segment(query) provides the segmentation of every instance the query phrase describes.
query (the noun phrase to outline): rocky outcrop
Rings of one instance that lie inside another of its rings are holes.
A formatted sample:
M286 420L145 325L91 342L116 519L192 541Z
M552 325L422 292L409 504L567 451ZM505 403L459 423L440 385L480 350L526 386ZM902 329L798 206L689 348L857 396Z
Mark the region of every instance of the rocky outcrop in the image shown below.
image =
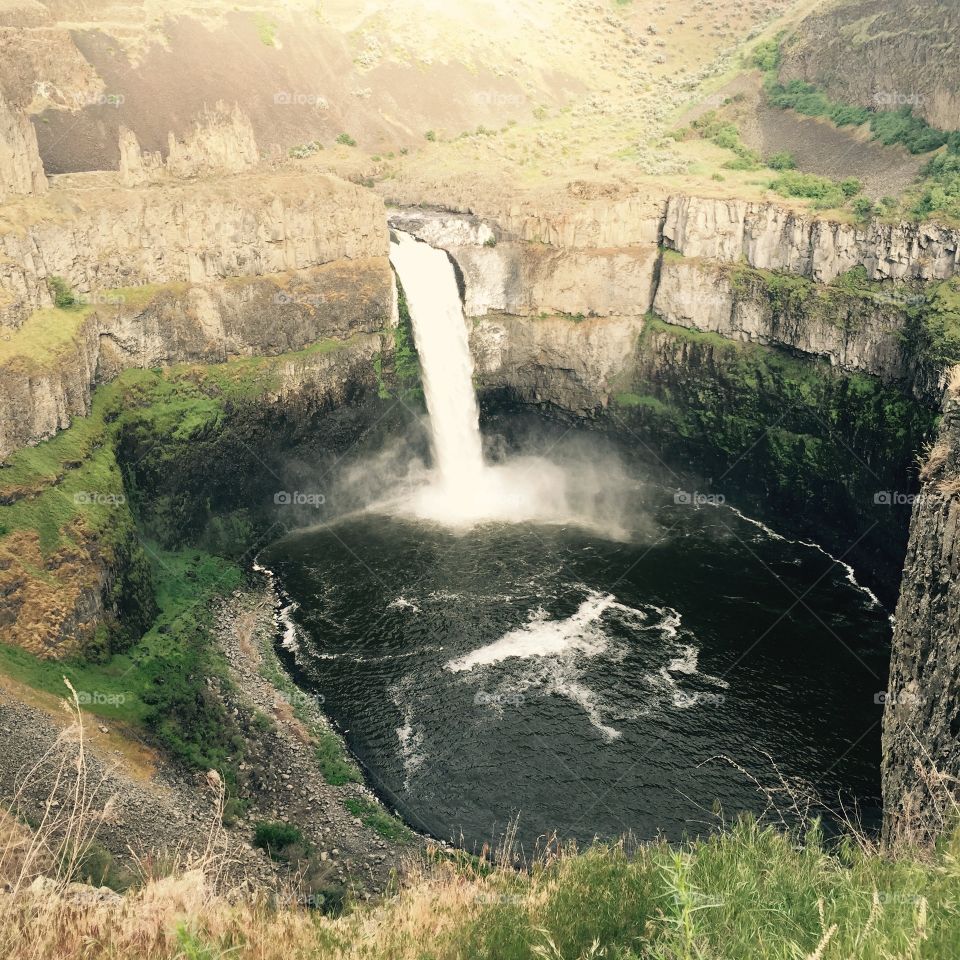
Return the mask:
M549 405L578 416L592 417L608 404L615 379L630 364L644 320L640 317L612 317L589 319L578 322L565 317L521 318L491 313L475 323L471 332L471 349L474 356L476 374L483 390L505 389L522 402Z
M744 261L754 268L799 274L825 284L855 267L864 267L870 280L943 280L960 272L960 232L931 223L886 224L875 221L862 225L830 222L772 203L675 196L667 204L663 233L664 245L689 257L698 257L733 263Z
M124 126L119 129L119 170L122 183L126 186L136 186L140 184L161 179L165 168L163 156L160 152L143 151L135 134Z
M250 119L236 104L230 110L221 102L212 110L207 111L199 118L188 135L178 140L172 132L169 136L166 169L171 175L182 178L239 173L256 166L259 161L259 151Z
M956 803L960 800L960 567L960 368L956 368L939 436L929 453L921 475L924 483L915 503L896 621L883 728L883 782L886 836L890 840L928 840L955 824Z
M47 183L39 153L35 131L27 115L8 102L0 95L0 204L12 196L44 193L47 189Z
M307 271L197 285L177 284L152 290L135 288L111 296L84 309L72 336L63 339L53 356L32 357L25 348L33 339L31 322L19 330L16 338L25 342L24 352L0 360L0 461L24 446L52 435L89 410L92 388L128 368L146 368L179 362L218 363L237 356L281 354L296 351L325 338L346 339L357 333L374 334L389 325L393 310L392 275L386 258L337 262ZM64 312L62 323L70 320L70 312Z
M383 205L372 192L332 177L313 177L308 182L293 176L250 174L229 180L125 190L110 187L78 191L60 198L56 207L38 209L14 203L3 209L3 228L0 232L0 324L18 325L34 310L52 305L48 278L61 277L75 293L86 294L138 285L176 282L203 283L230 277L246 277L307 269L340 260L386 256L387 234Z
M706 260L665 256L653 310L668 323L696 330L716 333L729 339L776 346L815 357L823 357L842 370L873 375L886 381L907 380L914 372L904 333L907 327L906 307L910 304L910 297L865 292L861 294L797 282L791 296L778 296L774 278L755 271Z

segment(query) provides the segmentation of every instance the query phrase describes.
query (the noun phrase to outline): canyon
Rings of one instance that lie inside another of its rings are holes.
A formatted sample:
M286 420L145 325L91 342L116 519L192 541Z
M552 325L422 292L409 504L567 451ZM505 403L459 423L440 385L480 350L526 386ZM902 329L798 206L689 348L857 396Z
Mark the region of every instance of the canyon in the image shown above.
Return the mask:
M459 92L438 107L368 33L345 31L350 5L302 29L328 52L330 81L321 98L288 21L254 21L224 7L122 38L64 24L37 3L0 10L0 37L10 54L0 82L0 628L4 643L44 662L125 654L152 628L160 599L149 559L155 547L210 549L247 566L260 547L303 518L278 511L278 488L296 489L287 460L344 455L358 440L418 419L406 301L389 261L391 231L401 231L447 254L459 285L481 411L530 410L547 420L587 427L668 468L679 487L702 482L768 521L841 557L894 614L892 663L883 714L886 836L931 834L946 815L959 766L960 689L960 381L930 315L957 312L960 228L935 220L834 216L741 181L680 175L673 143L631 140L640 173L580 141L561 176L551 167L550 150L590 122L605 136L626 120L665 127L689 94L721 69L698 61L655 107L654 81L672 69L647 47L659 33L580 9L597 65L608 40L613 52L602 68L632 85L573 108L588 76L568 51L550 82L534 69L550 55L550 38L525 70L503 69L487 47L489 65L436 63L422 45L419 69ZM863 70L832 76L816 43L834 24L812 17L785 47L781 78L818 82L838 97L866 105L878 83L921 90L927 120L944 125L955 113L954 80L924 65L915 79L908 46L891 58L889 33L873 2L861 2ZM170 105L178 56L226 24L264 83L243 98L212 69L182 111ZM524 139L511 126L533 103L557 125ZM45 38L48 63L12 48L18 30ZM401 122L392 87L417 90ZM148 111L136 102L155 86L167 92ZM360 153L348 127L370 148Z

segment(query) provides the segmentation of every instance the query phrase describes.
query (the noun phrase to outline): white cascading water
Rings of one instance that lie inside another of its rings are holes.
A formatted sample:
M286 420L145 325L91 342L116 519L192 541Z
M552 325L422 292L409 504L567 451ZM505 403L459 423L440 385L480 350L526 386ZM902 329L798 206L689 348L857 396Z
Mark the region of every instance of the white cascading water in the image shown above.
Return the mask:
M480 481L484 468L478 406L472 383L473 369L462 305L453 268L446 253L403 233L397 233L398 242L391 244L390 258L404 286L423 374L423 386L431 424L433 448L438 486L447 491L469 491Z
M400 506L401 510L457 529L488 521L576 522L568 506L566 475L558 465L537 457L518 457L507 463L493 466L484 464L478 405L472 382L473 370L467 328L454 269L446 253L395 230L389 256L405 291L421 366L422 379L431 428L434 468L431 479Z

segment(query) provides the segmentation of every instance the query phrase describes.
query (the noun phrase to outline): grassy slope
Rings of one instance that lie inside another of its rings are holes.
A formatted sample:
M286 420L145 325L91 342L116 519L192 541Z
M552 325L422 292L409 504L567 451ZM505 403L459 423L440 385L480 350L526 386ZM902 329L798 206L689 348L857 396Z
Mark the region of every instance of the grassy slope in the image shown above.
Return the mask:
M572 960L603 957L624 960L852 960L948 960L960 952L960 871L956 838L925 859L908 852L890 857L846 841L828 850L813 830L804 840L744 822L704 841L672 846L658 843L632 848L599 845L581 853L554 849L523 872L497 868L461 855L443 855L382 906L359 905L336 921L303 911L186 895L197 888L196 876L148 892L150 910L139 909L138 894L121 907L75 909L54 901L48 913L17 909L11 898L0 905L0 935L25 932L36 949L30 956L72 958L178 958L283 960L335 958L409 960Z

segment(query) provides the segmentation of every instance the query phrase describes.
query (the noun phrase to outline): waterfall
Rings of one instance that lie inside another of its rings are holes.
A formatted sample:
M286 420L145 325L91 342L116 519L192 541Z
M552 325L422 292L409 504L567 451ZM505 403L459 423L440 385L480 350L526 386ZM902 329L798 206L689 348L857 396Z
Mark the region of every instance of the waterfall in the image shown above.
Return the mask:
M421 365L423 386L431 427L433 453L440 493L444 495L476 493L483 482L484 468L478 406L472 382L473 366L465 320L454 269L446 253L401 232L396 232L397 242L391 242L390 258L405 290Z
M598 529L610 536L622 536L622 528L608 516L611 502L620 496L611 496L609 467L595 463L561 464L540 456L514 455L506 463L485 464L479 422L479 409L473 385L473 365L466 323L454 268L446 253L395 229L390 246L390 258L406 294L417 349L430 424L434 468L426 481L417 484L399 500L381 501L379 507L462 530L484 522L526 522L571 524Z

